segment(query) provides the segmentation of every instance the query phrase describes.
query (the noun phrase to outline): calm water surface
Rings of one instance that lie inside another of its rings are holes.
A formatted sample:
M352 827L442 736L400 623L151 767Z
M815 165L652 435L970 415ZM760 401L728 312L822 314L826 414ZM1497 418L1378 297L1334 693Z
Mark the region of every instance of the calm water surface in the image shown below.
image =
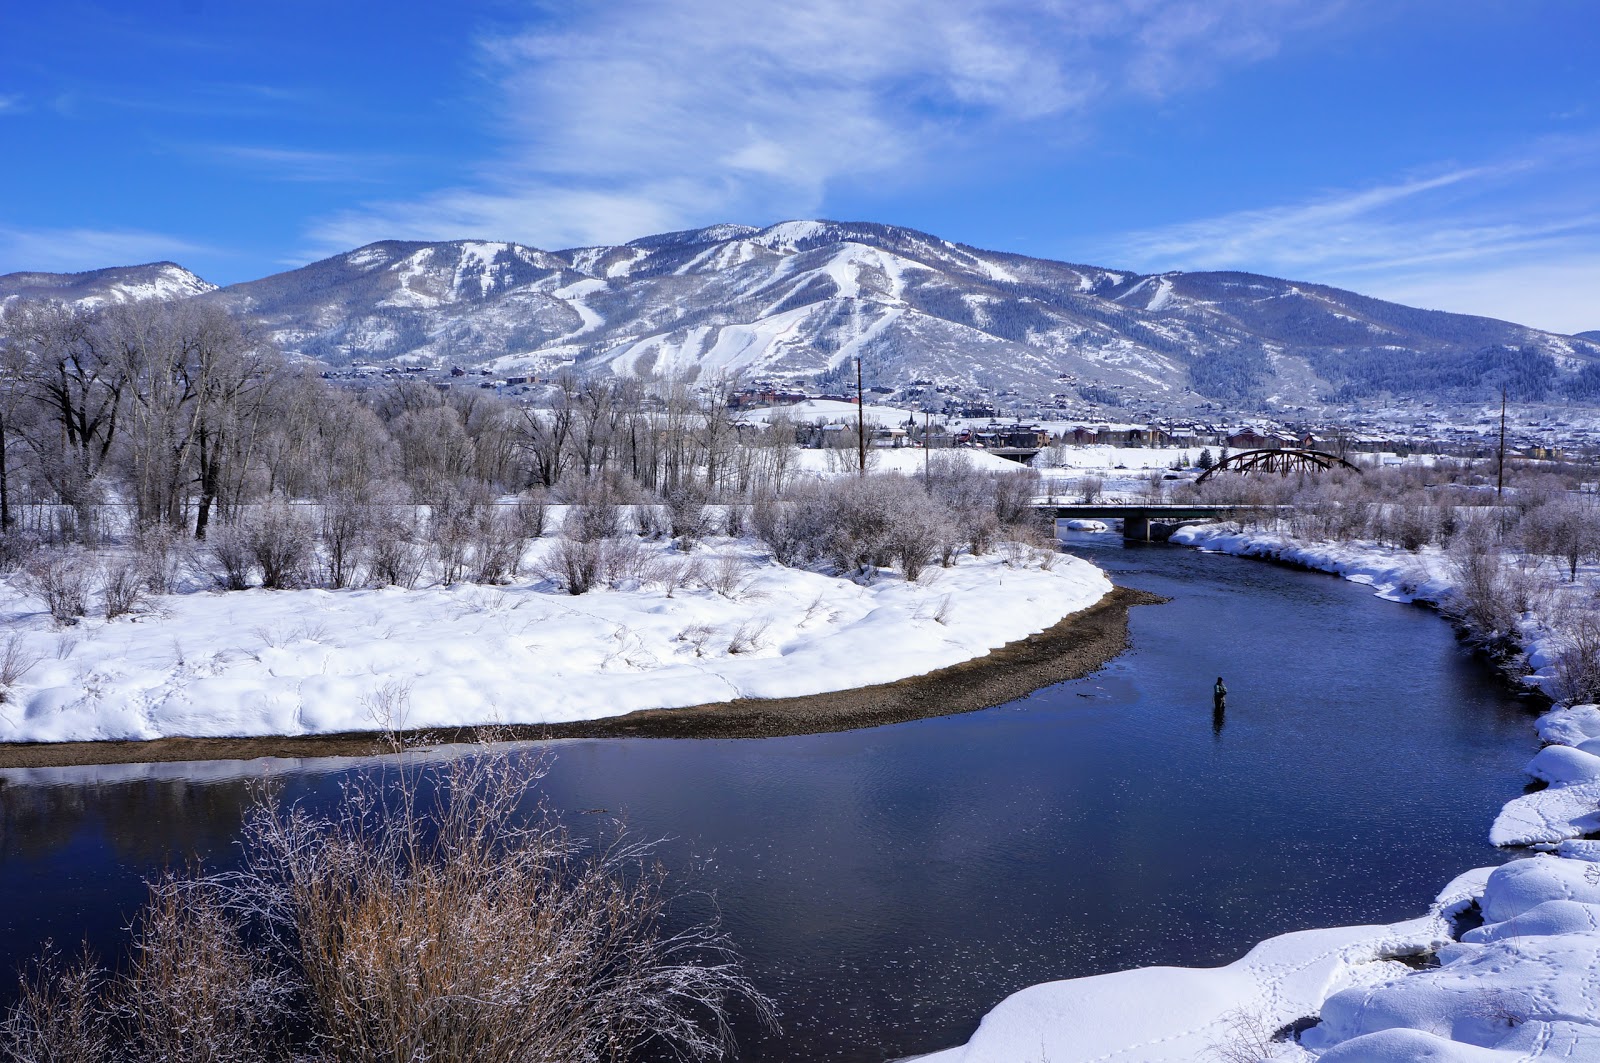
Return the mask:
M606 808L642 834L668 836L667 859L711 890L759 985L780 1004L786 1033L775 1039L740 1024L744 1060L881 1060L959 1043L1006 993L1040 981L1152 964L1210 965L1231 961L1262 937L1308 927L1412 917L1456 872L1500 859L1484 839L1495 810L1525 785L1521 768L1535 748L1532 710L1457 644L1448 625L1426 610L1382 601L1355 585L1324 576L1173 548L1106 544L1078 548L1122 583L1170 596L1172 602L1132 612L1132 650L1097 674L985 712L836 735L745 741L564 741L545 787L554 805L571 810ZM87 935L109 953L142 895L141 878L196 853L214 865L230 861L253 766L200 764L133 769L0 774L0 969L11 969L47 937L70 944ZM291 798L331 802L347 764L310 761L275 764ZM1226 719L1213 718L1209 686L1221 674L1231 689Z

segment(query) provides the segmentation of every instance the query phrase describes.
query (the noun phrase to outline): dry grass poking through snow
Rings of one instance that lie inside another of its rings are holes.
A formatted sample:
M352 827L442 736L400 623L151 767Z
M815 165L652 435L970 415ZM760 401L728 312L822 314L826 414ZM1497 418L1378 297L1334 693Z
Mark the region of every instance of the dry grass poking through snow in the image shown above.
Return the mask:
M649 846L618 837L597 851L586 850L545 810L528 813L526 800L545 762L489 751L439 767L360 775L347 785L339 811L328 819L260 797L246 828L244 867L228 874L174 876L153 884L123 972L107 975L88 957L71 964L49 954L22 982L22 993L0 1030L0 1058L11 1060L305 1060L598 1061L630 1058L647 1043L685 1059L723 1058L733 1046L723 1015L730 1000L741 997L770 1022L770 1006L744 976L727 940L712 923L670 931L666 917L673 894Z

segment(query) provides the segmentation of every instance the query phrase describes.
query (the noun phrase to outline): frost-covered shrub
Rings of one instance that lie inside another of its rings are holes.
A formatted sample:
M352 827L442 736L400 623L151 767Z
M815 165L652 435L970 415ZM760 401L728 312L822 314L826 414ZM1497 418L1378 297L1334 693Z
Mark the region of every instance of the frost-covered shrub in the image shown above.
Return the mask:
M697 543L711 534L712 522L708 513L704 491L694 486L684 486L666 494L666 505L670 523L671 534L685 550L690 549Z
M42 659L41 655L27 649L23 632L13 632L0 638L0 704L8 699L11 688L27 674Z
M568 503L568 509L560 531L563 536L584 541L593 541L617 536L628 530L628 507L643 501L643 493L631 479L617 475L597 475L564 485L564 495Z
M580 595L591 591L600 579L604 549L603 540L583 540L564 536L557 540L538 568L539 574L572 595Z
M742 557L733 553L724 553L717 556L701 570L701 578L707 587L722 597L732 600L740 599L748 593L754 575L748 562Z
M965 520L965 537L969 551L974 557L982 556L992 550L999 539L1001 530L998 520L992 513L977 513L975 514L962 514L957 518Z
M742 537L746 532L750 516L748 507L737 503L726 505L722 513L721 530L723 534L735 538Z
M95 568L81 550L71 547L41 548L27 562L20 582L24 589L43 600L54 621L60 625L71 625L87 614L89 594L95 575Z
M1569 704L1592 703L1600 700L1600 617L1584 609L1560 625L1558 648L1554 662L1554 681L1549 692L1556 700Z
M1377 514L1374 520L1374 533L1380 540L1413 552L1436 540L1438 524L1438 513L1434 506L1407 501L1377 507Z
M13 529L0 534L0 573L15 571L22 568L39 546L38 536L29 530Z
M338 493L324 503L319 514L322 551L321 557L323 573L327 584L335 589L356 585L360 580L360 570L371 535L372 507L347 493Z
M668 534L670 523L662 506L646 504L635 507L634 518L640 537L651 539L661 539Z
M775 562L789 567L810 563L822 554L822 543L829 521L829 499L825 488L818 483L793 484L782 498L764 493L758 496L752 508L752 523L757 536L770 552Z
M644 581L660 585L668 597L672 597L675 591L705 581L705 567L700 556L678 555L654 558L646 565Z
M1447 606L1449 612L1470 629L1477 638L1493 649L1508 650L1516 646L1516 621L1540 596L1537 576L1510 563L1497 545L1461 537L1450 549L1448 556L1456 587Z
M593 502L581 502L569 506L561 527L562 537L575 541L589 543L616 536L621 533L622 523L619 507L609 503Z
M895 474L849 477L821 484L795 485L782 500L759 495L751 509L753 529L780 565L803 564L826 559L841 571L864 571L896 564L913 580L936 555L954 561L957 534L963 542L967 532L956 533L952 526L967 521L980 528L999 530L994 510L991 477L966 478L957 465L957 474L944 480L946 493L965 500L969 507L956 516L938 496L930 495L924 481Z
M525 536L526 525L515 507L491 506L481 515L473 545L471 580L478 583L503 583L517 575L527 543Z
M447 585L459 582L467 573L474 541L487 517L489 501L483 492L442 489L430 508L427 532L439 569L439 580Z
M100 577L105 619L109 620L135 612L143 603L147 582L146 574L137 557L111 557L101 566Z
M525 493L518 498L515 508L520 527L520 532L524 539L534 539L542 537L546 532L548 517L547 500L541 489Z
M1078 481L1078 488L1081 500L1085 504L1094 504L1099 500L1104 486L1103 481L1100 477L1092 475L1083 475Z
M943 552L949 537L946 529L950 522L943 506L922 491L913 496L906 496L901 509L896 512L888 532L887 545L891 558L908 581L915 581L931 561Z
M995 475L995 515L1002 525L1008 526L1022 524L1033 517L1031 506L1039 492L1040 474L1030 467ZM1161 482L1157 473L1157 483Z
M194 561L194 545L184 532L166 525L156 524L139 531L134 542L134 548L145 587L152 594L170 594L178 590Z
M1557 559L1567 570L1569 581L1575 581L1579 564L1600 554L1600 509L1588 501L1572 501L1564 497L1545 503L1525 513L1518 528L1524 549L1530 554Z
M212 527L209 531L206 541L207 552L217 569L215 577L219 585L228 590L236 591L248 589L254 569L254 557L246 530L235 524Z
M409 506L385 507L382 518L371 529L364 552L367 564L367 583L372 586L395 586L408 589L415 587L425 571L427 551L424 545L416 540L417 523L414 510Z
M288 589L303 586L308 580L316 538L314 527L309 519L288 504L270 504L241 527L249 553L262 575L262 586L271 589Z
M635 537L620 537L599 541L599 579L612 589L619 589L645 582L652 574L652 555Z

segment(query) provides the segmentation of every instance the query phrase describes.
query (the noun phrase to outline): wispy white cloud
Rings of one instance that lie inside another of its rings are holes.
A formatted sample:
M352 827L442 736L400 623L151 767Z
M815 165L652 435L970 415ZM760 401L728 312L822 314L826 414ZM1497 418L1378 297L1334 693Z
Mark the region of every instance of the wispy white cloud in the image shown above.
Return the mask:
M21 113L25 109L23 96L19 94L0 94L0 115Z
M252 175L280 181L357 183L376 180L378 172L392 167L400 161L397 157L370 153L309 150L254 145L210 144L186 149L206 160L250 171Z
M497 126L504 149L453 187L407 202L378 202L323 220L311 235L322 252L381 237L498 236L550 246L622 240L651 231L728 219L754 220L814 213L835 181L900 177L987 129L1076 114L1112 92L1160 96L1215 75L1219 68L1269 55L1284 34L1331 15L1334 5L1298 0L802 0L779 4L726 0L618 0L604 5L546 6L544 22L482 42L483 70L498 92Z
M1152 271L1235 269L1335 284L1415 305L1500 317L1558 331L1595 328L1594 296L1600 245L1600 141L1574 138L1532 146L1520 159L1448 169L1361 189L1332 192L1298 202L1236 212L1113 237L1097 250L1103 260Z
M105 230L86 228L22 228L0 225L0 273L18 271L43 272L74 272L101 268L113 265L133 265L213 253L211 249L188 240L166 234L130 229Z

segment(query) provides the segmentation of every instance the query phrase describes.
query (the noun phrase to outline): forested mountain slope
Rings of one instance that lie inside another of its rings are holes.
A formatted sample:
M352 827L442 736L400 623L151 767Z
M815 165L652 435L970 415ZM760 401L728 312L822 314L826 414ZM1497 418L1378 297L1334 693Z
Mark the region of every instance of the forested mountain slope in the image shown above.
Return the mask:
M499 372L537 375L565 368L581 373L720 375L792 383L836 379L862 358L867 383L898 388L921 382L1030 398L1087 392L1100 399L1184 404L1210 400L1230 405L1348 403L1388 394L1471 402L1510 388L1518 399L1600 399L1600 341L1561 336L1494 319L1414 309L1326 286L1232 272L1141 274L976 249L902 227L798 220L761 229L732 224L646 237L622 245L546 251L501 241L379 242L295 270L205 294L263 319L286 351L337 365L355 362L491 365ZM24 278L46 275L0 277L0 299Z

